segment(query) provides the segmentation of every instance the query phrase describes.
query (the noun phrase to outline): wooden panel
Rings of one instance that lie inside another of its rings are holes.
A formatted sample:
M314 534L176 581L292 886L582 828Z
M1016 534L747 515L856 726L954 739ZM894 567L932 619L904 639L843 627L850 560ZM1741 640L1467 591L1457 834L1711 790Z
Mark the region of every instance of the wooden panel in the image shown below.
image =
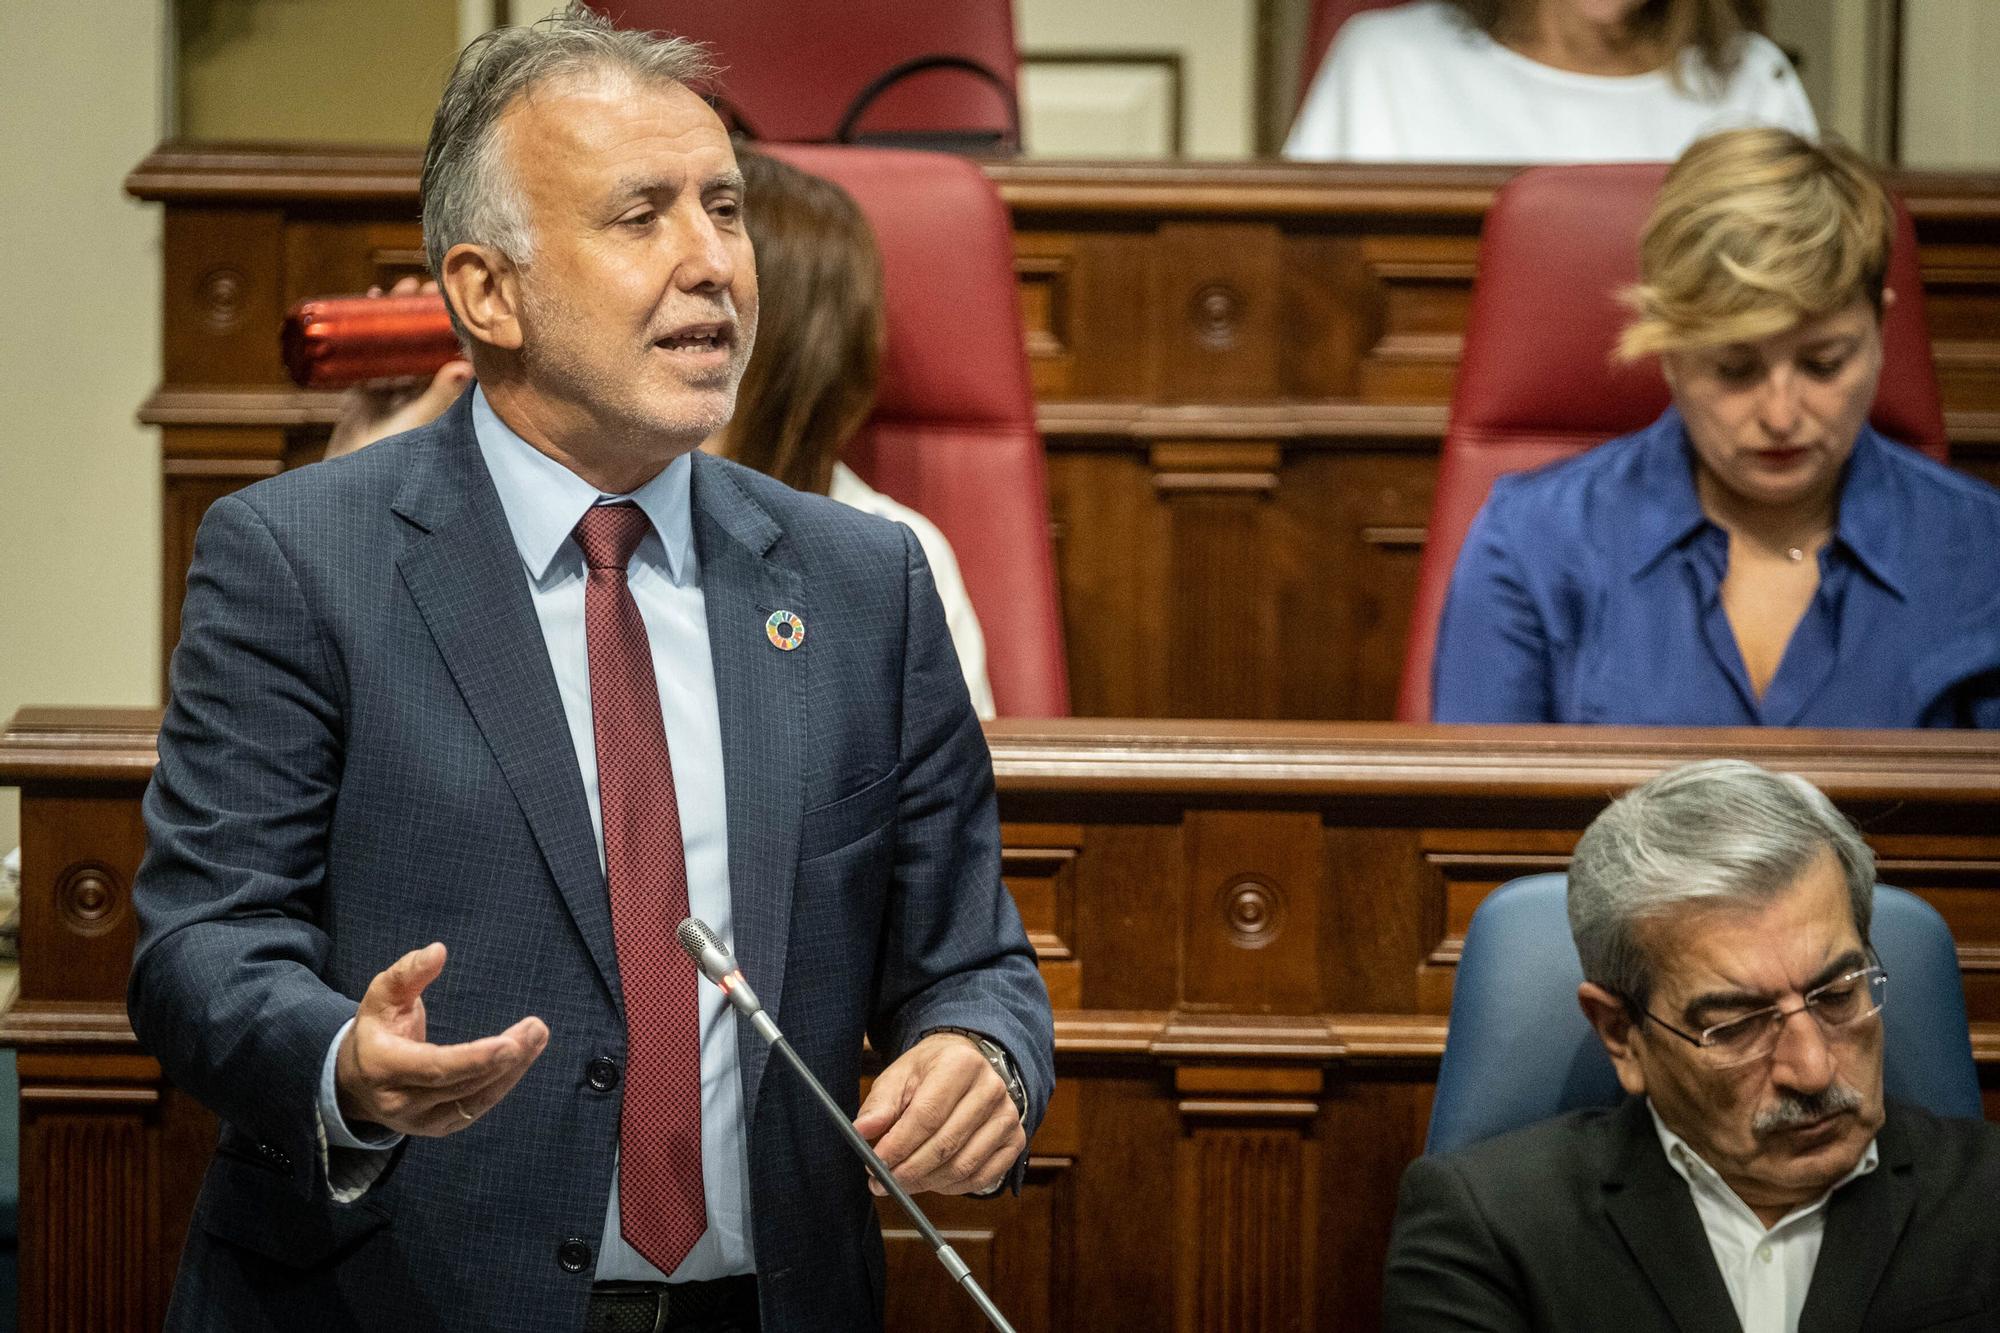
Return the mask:
M243 384L278 381L284 375L276 336L284 310L280 259L285 218L279 209L188 207L168 210L163 227L163 376L168 383Z
M1019 305L1049 458L1051 503L1074 708L1083 715L1382 719L1392 714L1414 579L1468 303L1480 223L1505 168L1336 166L1331 164L988 163L1014 219ZM420 267L414 151L165 144L127 179L132 192L167 205L163 381L141 416L165 427L166 542L162 597L172 642L194 520L217 493L273 470L315 460L336 400L290 389L277 362L278 317L291 298L391 281ZM1957 463L2000 481L2000 178L1901 174L1895 180L1917 223L1929 320Z
M1580 830L1612 795L1670 765L1710 754L1736 754L1817 782L1868 832L1884 870L1937 905L1956 932L1988 1113L2000 1117L2000 756L1983 735L1082 721L989 726L1005 821L1003 863L1057 999L1057 1088L1020 1198L931 1200L934 1216L1021 1329L1135 1328L1225 1333L1377 1326L1381 1271L1400 1172L1422 1147L1459 945L1472 908L1501 878L1562 865ZM84 1329L156 1326L214 1131L214 1119L160 1079L122 1012L130 919L119 905L140 853L137 805L152 763L156 711L24 712L0 738L0 782L23 788L25 993L0 1032L19 1053L23 1098L22 1303L31 1327ZM898 1217L888 1214L892 1330L976 1329L976 1314ZM79 864L104 867L102 897L69 874Z

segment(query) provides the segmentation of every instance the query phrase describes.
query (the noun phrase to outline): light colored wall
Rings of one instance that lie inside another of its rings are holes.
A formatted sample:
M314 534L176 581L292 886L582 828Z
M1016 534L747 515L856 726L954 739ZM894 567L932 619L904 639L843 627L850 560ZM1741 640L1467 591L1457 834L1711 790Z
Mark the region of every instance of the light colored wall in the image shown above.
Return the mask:
M155 0L95 0L84 6L0 4L0 282L0 578L0 719L22 706L158 703L160 488L156 433L135 424L134 412L158 380L160 311L159 212L122 195L121 180L162 138L164 15ZM18 841L18 810L14 792L0 798L0 852Z
M1025 51L1125 50L1181 52L1186 83L1185 148L1189 156L1239 157L1251 154L1254 142L1253 85L1255 54L1255 0L1015 0L1017 40ZM1061 145L1029 143L1031 153L1060 156Z
M1996 91L1995 71L2000 68L2000 6L1993 0L1909 0L1904 7L1902 156L1905 165L1928 168L1978 170L2000 169L2000 91Z
M178 103L181 134L193 138L421 144L460 41L461 5L432 0L180 0L177 17Z

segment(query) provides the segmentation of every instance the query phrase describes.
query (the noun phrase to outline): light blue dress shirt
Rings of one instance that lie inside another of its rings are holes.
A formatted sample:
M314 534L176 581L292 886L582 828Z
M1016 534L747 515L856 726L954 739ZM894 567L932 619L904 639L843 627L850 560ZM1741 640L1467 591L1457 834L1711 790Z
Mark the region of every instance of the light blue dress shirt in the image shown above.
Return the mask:
M646 513L653 526L628 565L628 585L647 629L672 763L689 880L689 911L733 944L721 730L698 559L691 533L691 461L685 454L628 496L607 496L522 439L495 415L481 389L475 388L472 409L476 437L518 549L566 715L602 864L603 848L584 617L585 564L571 533L586 510L597 503L628 499ZM755 1271L748 1212L747 1139L733 1017L719 988L703 984L700 994L703 1178L709 1228L674 1273L664 1275L626 1244L621 1235L616 1171L596 1271L599 1280L695 1281ZM356 1138L338 1114L333 1059L348 1028L342 1027L323 1065L319 1111L327 1143L335 1149L387 1151L400 1140Z

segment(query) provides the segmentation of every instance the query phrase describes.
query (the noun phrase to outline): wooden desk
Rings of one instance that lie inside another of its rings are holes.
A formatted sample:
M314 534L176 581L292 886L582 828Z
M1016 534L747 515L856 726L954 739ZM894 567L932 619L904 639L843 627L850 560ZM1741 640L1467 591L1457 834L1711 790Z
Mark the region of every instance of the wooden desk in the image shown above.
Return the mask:
M1021 305L1044 435L1075 712L1094 716L1384 718L1390 715L1483 214L1506 169L1288 164L1019 164L988 166L1013 214ZM196 523L215 496L319 455L333 400L292 390L278 361L281 312L298 297L387 284L422 267L414 151L167 145L137 167L126 188L166 207L162 383L140 415L163 429L165 635L171 645ZM1956 458L1973 471L2000 479L2000 177L1903 174L1894 180L1917 222L1930 322Z
M1683 759L1731 753L1808 776L1862 824L1882 860L1883 879L1915 889L1942 911L1956 932L1989 1114L2000 1113L2000 751L1978 734L1407 728L1384 725L1080 722L990 725L1005 829L1005 874L1032 932L1057 1009L1059 1086L1020 1199L940 1202L934 1215L1022 1330L1165 1329L1194 1333L1373 1326L1396 1181L1421 1148L1463 929L1481 896L1508 877L1562 866L1578 832L1613 793ZM134 932L129 893L144 842L137 801L153 764L154 713L27 711L0 738L0 782L23 789L22 996L0 1024L0 1040L19 1048L22 1091L22 1326L115 1331L156 1325L215 1128L210 1116L162 1079L129 1032L123 997ZM912 1236L886 1214L890 1231L892 1328L923 1332L980 1326Z

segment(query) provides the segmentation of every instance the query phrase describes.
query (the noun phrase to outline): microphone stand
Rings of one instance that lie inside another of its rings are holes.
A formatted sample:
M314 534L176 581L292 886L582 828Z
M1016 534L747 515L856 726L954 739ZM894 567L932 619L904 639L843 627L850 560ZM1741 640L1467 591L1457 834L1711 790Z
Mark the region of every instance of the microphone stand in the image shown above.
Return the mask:
M755 1031L793 1068L840 1129L847 1142L862 1159L868 1170L910 1218L947 1272L964 1289L992 1327L1002 1333L1016 1333L1012 1325L985 1292L967 1266L906 1191L792 1047L760 1003L723 946L706 925L691 918L683 922L678 933L681 942L702 973L724 990L734 1008L749 1020Z

